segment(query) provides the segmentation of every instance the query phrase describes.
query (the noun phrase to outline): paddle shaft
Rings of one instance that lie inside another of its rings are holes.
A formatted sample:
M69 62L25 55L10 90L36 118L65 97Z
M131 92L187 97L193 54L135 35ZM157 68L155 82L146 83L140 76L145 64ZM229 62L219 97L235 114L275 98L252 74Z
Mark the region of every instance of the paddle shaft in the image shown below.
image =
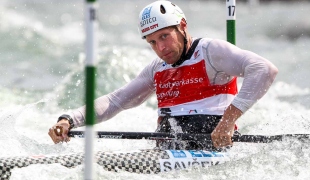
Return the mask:
M154 132L113 132L101 131L97 131L96 134L98 138L115 139L134 139L163 140L169 140L178 139L196 141L208 141L212 142L210 134L196 134L178 133L174 134ZM261 143L269 143L275 141L281 141L286 137L294 137L298 139L308 139L310 138L310 134L284 134L282 135L267 136L259 135L235 135L231 138L234 142L238 142ZM84 131L70 131L68 134L69 137L82 138L83 138L85 134Z

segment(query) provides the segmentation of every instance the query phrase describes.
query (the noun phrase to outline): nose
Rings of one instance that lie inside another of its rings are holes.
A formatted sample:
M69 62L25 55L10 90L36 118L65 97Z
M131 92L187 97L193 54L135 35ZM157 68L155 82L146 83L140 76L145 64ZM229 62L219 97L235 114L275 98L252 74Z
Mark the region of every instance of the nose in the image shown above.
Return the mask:
M158 42L157 44L157 48L159 51L163 51L166 47L164 42Z

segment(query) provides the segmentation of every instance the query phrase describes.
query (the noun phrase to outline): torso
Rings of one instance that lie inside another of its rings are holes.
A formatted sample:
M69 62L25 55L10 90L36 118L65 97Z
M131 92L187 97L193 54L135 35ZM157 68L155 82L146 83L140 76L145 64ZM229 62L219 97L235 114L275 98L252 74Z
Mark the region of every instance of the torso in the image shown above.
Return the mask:
M183 115L205 114L212 115L222 115L225 109L231 102L237 92L236 78L232 76L229 82L221 85L211 84L207 71L209 65L206 60L207 56L204 49L208 46L209 40L207 39L202 39L197 46L191 58L187 60L178 67L173 67L162 62L162 65L157 67L154 73L154 85L156 89L159 111L160 115L163 115L162 109L170 111L170 114L174 116Z

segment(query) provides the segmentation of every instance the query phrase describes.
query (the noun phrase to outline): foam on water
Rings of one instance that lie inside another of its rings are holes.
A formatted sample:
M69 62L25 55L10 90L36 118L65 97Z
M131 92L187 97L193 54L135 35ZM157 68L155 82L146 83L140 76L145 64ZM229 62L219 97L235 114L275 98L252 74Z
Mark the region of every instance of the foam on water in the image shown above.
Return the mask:
M0 94L0 154L5 157L43 154L49 155L84 152L84 143L82 139L73 139L68 143L54 145L47 134L48 130L55 122L58 116L68 110L83 105L84 93L83 14L83 3L70 0L65 2L53 0L41 2L30 0L11 1L0 1L0 35L1 39ZM237 2L237 46L256 52L273 62L280 69L276 81L264 97L237 122L242 134L260 134L265 135L310 133L310 108L309 69L310 28L308 20L309 3L274 3L262 4L255 7ZM233 161L212 168L151 175L139 175L126 172L114 173L103 171L99 165L96 173L98 179L215 179L309 179L310 175L308 170L310 149L309 141L298 141L294 139L286 139L285 141L266 144L235 143L230 153ZM136 25L137 15L142 8L152 0L126 1L101 2L98 14L100 27L99 38L99 55L97 77L97 96L108 93L130 81L155 55L143 40L139 38ZM185 11L192 35L225 39L225 21L224 4L217 1L178 1L177 4ZM156 127L156 100L154 96L148 101L139 107L120 113L113 119L95 126L97 130L108 131L154 131ZM69 169L57 164L49 165L34 165L12 171L12 179L83 179L83 166ZM154 141L138 140L120 140L98 139L95 143L95 151L126 151L153 148Z

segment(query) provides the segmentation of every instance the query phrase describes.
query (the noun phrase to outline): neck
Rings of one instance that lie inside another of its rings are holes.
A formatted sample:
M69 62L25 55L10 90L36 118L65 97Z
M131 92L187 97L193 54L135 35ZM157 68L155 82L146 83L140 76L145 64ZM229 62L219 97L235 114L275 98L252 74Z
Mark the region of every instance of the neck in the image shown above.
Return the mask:
M187 46L186 50L186 54L187 54L191 46L192 42L192 38L189 36L187 39L188 42L187 43L186 48Z
M191 46L191 37L188 38L186 33L184 31L184 44L183 51L178 61L173 64L172 63L172 67L175 67L181 65L186 59L186 55L188 52Z

